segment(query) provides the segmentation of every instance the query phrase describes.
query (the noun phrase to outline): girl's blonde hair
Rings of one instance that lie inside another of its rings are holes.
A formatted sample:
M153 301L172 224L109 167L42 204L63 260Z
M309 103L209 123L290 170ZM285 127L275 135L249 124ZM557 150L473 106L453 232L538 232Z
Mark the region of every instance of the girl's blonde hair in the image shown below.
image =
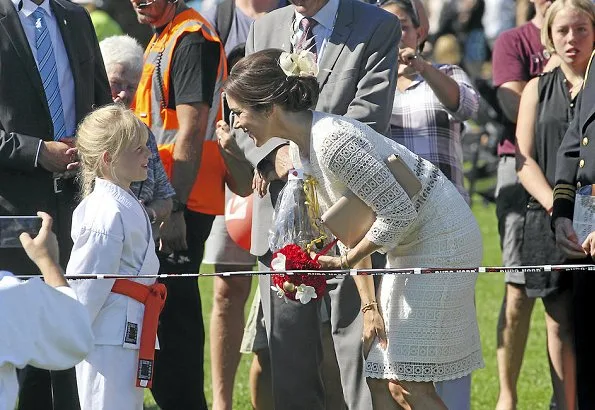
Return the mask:
M541 29L541 42L548 52L553 54L555 50L552 38L552 25L557 13L563 10L573 8L586 13L589 17L594 28L595 28L595 6L591 0L556 0L547 10L544 23Z
M86 116L77 129L76 142L80 163L80 171L77 179L81 187L81 194L83 198L93 191L95 177L104 177L103 156L107 151L111 159L109 169L112 178L116 178L114 172L114 164L117 163L122 151L129 147L137 145L148 138L148 128L135 116L132 111L120 104L110 104L96 110Z

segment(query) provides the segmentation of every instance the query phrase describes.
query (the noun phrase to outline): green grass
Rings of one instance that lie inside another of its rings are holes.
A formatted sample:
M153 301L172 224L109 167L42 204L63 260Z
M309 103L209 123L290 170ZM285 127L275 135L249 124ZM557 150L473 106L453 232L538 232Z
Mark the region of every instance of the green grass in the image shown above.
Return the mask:
M504 289L503 274L481 274L477 282L476 297L479 324L482 341L485 368L473 372L472 397L472 410L490 410L495 408L498 392L498 382L496 360L496 325ZM547 409L551 394L549 370L545 347L545 333L544 312L542 304L538 302L535 306L527 348L518 386L519 401L518 410ZM474 203L473 210L482 230L484 241L484 266L499 266L501 262L496 219L493 205L485 206L478 197ZM212 278L200 278L199 283L203 305L203 309L207 338L205 349L205 390L210 406L212 394L210 382L210 362L208 333L210 312L212 301ZM234 410L251 410L249 395L248 374L251 357L244 354L234 384ZM148 390L145 395L145 404L147 409L158 410ZM212 266L203 265L202 272L212 272Z

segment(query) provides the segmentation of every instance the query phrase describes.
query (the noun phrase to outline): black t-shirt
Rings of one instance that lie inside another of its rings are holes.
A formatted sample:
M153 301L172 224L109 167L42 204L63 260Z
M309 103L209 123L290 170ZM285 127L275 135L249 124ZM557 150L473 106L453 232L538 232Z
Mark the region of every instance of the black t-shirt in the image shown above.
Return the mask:
M186 34L179 39L173 53L172 62L170 66L170 83L168 108L175 109L177 104L188 104L204 102L211 106L217 77L220 49L218 43L206 40L200 31ZM158 35L168 26L157 30Z

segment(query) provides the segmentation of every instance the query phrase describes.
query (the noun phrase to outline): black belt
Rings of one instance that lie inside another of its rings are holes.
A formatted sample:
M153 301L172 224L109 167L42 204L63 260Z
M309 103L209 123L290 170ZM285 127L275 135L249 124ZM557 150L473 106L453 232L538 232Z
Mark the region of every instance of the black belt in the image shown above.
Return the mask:
M65 182L67 180L72 179L76 176L76 172L72 171L65 171L67 172L57 173L53 173L53 185L54 193L60 193L63 191Z

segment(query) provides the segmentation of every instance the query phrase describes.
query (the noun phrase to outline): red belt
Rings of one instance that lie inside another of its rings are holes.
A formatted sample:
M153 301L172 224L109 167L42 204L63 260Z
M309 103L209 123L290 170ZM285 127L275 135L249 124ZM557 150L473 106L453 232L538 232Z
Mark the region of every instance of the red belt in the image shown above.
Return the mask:
M117 279L112 288L112 292L130 297L145 305L138 363L136 386L141 387L151 388L152 386L154 364L155 344L159 315L164 306L167 294L165 285L158 283L148 286L126 279Z

